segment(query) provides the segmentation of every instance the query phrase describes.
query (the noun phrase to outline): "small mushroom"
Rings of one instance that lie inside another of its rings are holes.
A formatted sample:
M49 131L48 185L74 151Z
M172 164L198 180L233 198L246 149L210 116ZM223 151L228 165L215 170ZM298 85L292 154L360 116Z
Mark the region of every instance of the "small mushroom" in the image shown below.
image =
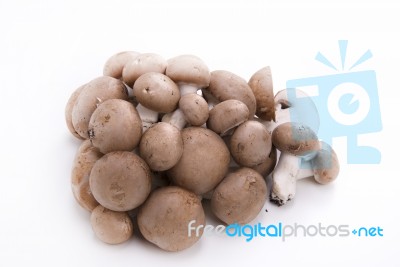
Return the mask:
M203 233L203 228L199 231L195 231L189 234L188 226L191 221L194 221L193 228L205 224L205 214L199 197L193 193L184 189L174 186L169 186L155 190L140 209L137 217L139 228L145 239L166 251L180 251L190 247L198 241Z
M235 99L242 102L248 107L249 111L249 119L252 119L254 117L256 109L256 100L254 95L251 89L245 80L237 75L227 71L222 70L212 71L209 87L203 90L203 95L209 93L219 101L223 101L231 99Z
M179 102L179 110L184 114L185 124L188 123L192 126L200 126L206 123L209 117L209 112L208 105L205 99L201 96L197 94L187 94L182 96Z
M87 140L82 143L77 152L73 164L73 168L71 174L71 183L73 195L80 206L89 211L92 211L98 204L91 191L89 184L89 179L90 173L95 162L104 155L96 148L92 146L90 140Z
M248 120L249 115L249 111L246 105L242 102L234 99L230 99L222 102L216 105L210 112L209 118L207 122L207 127L217 133L223 136L239 125Z
M271 121L271 120L275 121L275 106L274 99L273 86L271 72L270 67L264 67L256 72L250 79L248 83L254 94L256 101L256 115L261 119L267 121Z
M211 130L199 127L191 127L183 129L181 132L183 141L183 153L181 158L176 165L166 172L175 184L187 189L199 195L207 192L214 188L224 177L228 169L230 159L230 155L229 151L221 137L212 131Z
M95 163L91 172L89 180L90 182L90 187L95 198L102 206L114 211L126 211L134 209L143 203L149 195L151 188L151 175L150 170L145 161L138 156L131 152L124 151L110 152L104 156Z
M264 204L267 197L267 186L262 176L254 170L249 168L242 168L227 175L221 183L217 186L212 195L211 202L211 208L214 214L220 219L227 224L237 223L242 225L250 222L258 215Z
M134 95L139 104L136 108L138 111L143 123L143 133L152 125L158 121L158 113L168 113L173 111L176 109L180 99L180 93L177 85L167 76L163 74L154 72L151 72L144 74L137 79L134 85L133 90Z
M155 72L164 74L167 66L167 61L162 57L156 54L152 53L144 53L137 56L130 61L126 63L123 69L122 74L122 79L128 86L132 87L137 79L142 75L151 72Z
M128 100L128 95L125 86L121 81L111 77L106 76L102 76L95 79L86 84L86 85L82 90L77 99L72 110L72 114L71 114L73 126L76 131L79 135L85 139L89 139L88 128L89 122L92 115L95 110L100 103L109 99L119 99Z
M104 154L114 151L132 151L139 143L142 133L142 124L139 116L136 110L132 104L124 100L118 99L111 99L101 103L92 115L89 124L89 136L93 146L98 148Z
M260 164L265 162L269 157L271 150L272 145L270 133L267 130L260 122L254 121L246 121L236 128L230 140L230 151L234 159L239 165L247 167L252 167Z
M106 62L103 69L103 75L105 76L109 76L117 79L121 79L124 66L129 62L133 61L136 57L140 55L140 53L133 51L123 51L125 52L120 52L110 57Z
M102 241L108 244L120 244L128 240L133 234L133 224L127 212L119 212L110 210L100 205L98 205L93 211L91 215L91 222L92 228L96 236Z
M294 198L296 190L296 179L301 163L301 159L312 159L320 148L320 144L316 135L310 127L299 123L289 122L282 124L275 128L272 135L272 141L274 145L281 153L278 163L272 175L272 182L271 201L279 205L283 205L288 201Z
M151 127L144 133L140 142L140 155L146 162L149 166L151 170L156 171L164 171L171 168L178 162L181 157L183 153L183 143L181 134L179 130L175 127L168 123L163 122L159 122Z
M73 92L68 101L65 110L65 118L68 129L72 135L79 139L84 140L84 138L77 133L73 125L72 120L72 111L75 104L79 96L86 84L81 86Z

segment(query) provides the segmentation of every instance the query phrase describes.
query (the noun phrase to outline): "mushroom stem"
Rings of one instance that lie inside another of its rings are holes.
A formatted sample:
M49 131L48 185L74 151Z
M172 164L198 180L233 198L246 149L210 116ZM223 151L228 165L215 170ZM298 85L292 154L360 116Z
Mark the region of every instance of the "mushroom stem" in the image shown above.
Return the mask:
M155 123L158 121L158 112L156 112L145 107L139 103L136 107L136 111L137 110L142 121L142 131L143 133Z
M296 156L292 155L293 154L283 152L280 156L278 163L272 175L272 189L270 198L272 202L273 202L280 206L285 204L285 203L293 198L296 192L296 178L299 171L300 164L301 160Z
M187 94L194 93L196 93L198 89L199 88L195 85L184 83L178 83L178 84L180 91L180 95L183 96Z
M291 120L290 116L290 112L288 108L282 108L282 104L280 103L276 103L275 108L275 121L265 121L261 119L258 118L257 121L258 121L264 125L270 133L272 133L274 129L278 126L283 123L290 122Z
M296 177L297 181L298 180L310 177L314 177L314 174L312 166L311 161L307 161L303 160L301 162L301 167L300 167Z
M162 122L166 122L169 123L174 126L180 130L182 130L186 124L187 123L184 115L182 111L179 108L174 111L175 112L165 114L162 119Z

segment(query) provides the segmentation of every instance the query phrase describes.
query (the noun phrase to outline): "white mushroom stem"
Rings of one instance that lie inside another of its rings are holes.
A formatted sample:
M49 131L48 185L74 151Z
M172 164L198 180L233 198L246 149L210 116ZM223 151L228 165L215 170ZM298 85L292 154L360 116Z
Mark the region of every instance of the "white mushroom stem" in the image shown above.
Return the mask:
M166 114L163 116L162 121L165 122L169 123L177 128L181 130L184 128L187 123L186 119L182 111L179 108L174 111L174 112Z
M143 133L155 123L159 122L158 121L158 113L143 106L139 103L136 107L136 111L137 110L142 121L142 131Z
M298 174L300 166L301 160L296 156L283 152L280 156L278 163L272 175L272 182L271 201L272 201L279 205L284 205L285 203L293 198L296 192L296 178Z
M301 167L300 167L296 177L296 180L298 180L310 177L314 177L314 174L312 166L311 161L308 161L302 160Z
M187 94L193 93L197 93L198 87L196 85L184 83L178 83L178 84L180 91L180 95L183 96Z

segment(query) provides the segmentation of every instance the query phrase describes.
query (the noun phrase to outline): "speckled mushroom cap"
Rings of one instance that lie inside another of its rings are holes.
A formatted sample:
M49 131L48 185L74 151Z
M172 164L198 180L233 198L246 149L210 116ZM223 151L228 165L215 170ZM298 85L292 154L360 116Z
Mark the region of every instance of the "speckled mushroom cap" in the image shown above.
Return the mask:
M128 240L133 234L133 224L127 212L118 212L107 209L99 204L93 211L91 215L91 222L92 228L96 236L102 241L109 244L119 244L124 242Z
M212 195L211 200L211 209L216 216L228 225L234 223L245 224L250 222L258 215L266 200L267 196L267 186L262 176L254 170L249 168L242 168L227 175L221 183L217 186Z
M104 154L114 151L132 151L139 143L142 133L142 123L138 113L133 105L127 101L119 99L112 99L102 102L92 115L89 124L89 128L88 128L90 140L92 141L93 146L98 148Z
M251 167L265 162L268 158L272 147L271 136L267 129L259 122L250 120L252 121L247 121L242 124L236 129L231 137L230 142L230 150L232 155L234 159L238 164L242 166Z
M120 80L110 77L106 76L102 76L95 79L86 84L86 85L82 90L77 99L72 110L72 120L73 126L77 133L84 138L87 139L89 138L88 131L88 127L90 119L93 113L96 109L98 104L105 101L109 99L119 99L128 100L128 95L124 84Z
M134 209L143 203L146 199L150 192L151 186L151 174L149 168L143 159L131 152L121 151L108 153L95 163L90 175L90 186L95 199L103 206L111 210L118 211L126 211Z
M209 112L208 105L206 101L202 96L195 94L187 94L180 97L179 103L179 108L182 112L187 122L192 126L201 126L206 122L209 117Z
M191 227L197 227L200 225L205 225L205 214L199 197L191 192L176 186L169 186L155 190L141 208L138 214L138 224L140 231L147 240L164 250L169 251L180 251L190 247L198 241L203 233L202 228L197 236L195 232L189 235L188 230L189 222L194 221Z
M310 155L316 156L314 155L320 148L320 143L316 134L311 128L306 125L300 123L292 122L288 122L282 124L275 128L272 134L272 142L276 148L282 152L286 152L292 154L296 156L303 156L310 157Z
M210 82L210 74L209 70L207 66L201 59L196 56L192 55L181 55L176 57L175 57L168 60L168 65L166 69L166 75L170 77L174 81L177 83L183 83L193 85L199 88L203 88L208 86Z
M224 101L230 99L234 99L238 100L242 102L248 107L249 111L249 119L252 119L254 117L256 110L256 100L253 92L245 80L237 75L227 71L221 70L211 72L210 86L205 90L209 92L219 101Z
M183 148L184 146L182 157L174 167L167 171L168 176L170 177L175 184L187 189L199 195L207 192L214 188L223 178L227 172L230 160L230 155L229 151L221 137L212 131L211 130L199 127L190 127L182 130Z
M140 142L140 155L146 162L153 171L163 171L167 170L171 168L178 162L182 155L183 151L183 143L181 134L179 130L171 124L163 122L159 122L147 130L143 135Z
M230 99L222 102L216 105L210 112L209 118L207 122L207 127L217 133L217 134L224 135L230 130L248 120L249 115L249 111L246 105L242 102L234 99Z
M275 120L275 107L272 78L270 67L264 67L253 74L248 83L254 94L256 101L256 115L261 119L267 121Z
M108 59L105 64L103 70L103 75L105 76L109 76L117 79L121 79L122 77L122 72L125 65L129 62L133 61L140 53L133 51L124 51L116 54L115 54Z
M145 107L151 110L162 113L168 113L174 111L177 107L178 103L180 99L180 92L178 86L167 76L163 74L154 72L150 72L142 75L137 79L134 85L133 89L133 93L139 103Z
M123 69L122 74L122 79L128 86L132 87L136 80L142 75L149 72L155 72L164 74L167 66L167 62L164 58L159 55L152 53L144 53L137 56L132 60L126 63Z
M315 157L311 160L311 164L313 169L314 177L317 182L321 184L327 184L335 180L339 173L340 169L340 165L336 154L334 150L328 144L324 142L320 142L321 144L321 149L317 153Z

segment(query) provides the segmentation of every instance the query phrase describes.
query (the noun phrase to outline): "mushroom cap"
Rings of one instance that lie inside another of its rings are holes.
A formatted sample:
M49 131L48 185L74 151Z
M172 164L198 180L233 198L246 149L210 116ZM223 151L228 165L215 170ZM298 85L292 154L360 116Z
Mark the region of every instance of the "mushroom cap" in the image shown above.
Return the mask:
M313 169L314 177L317 182L321 184L327 184L335 180L339 173L340 169L340 165L336 154L332 147L325 142L321 142L321 149L317 153L315 157L311 160L311 164Z
M317 136L313 130L308 126L300 123L294 122L287 122L282 124L275 128L272 134L272 142L275 147L282 152L286 152L296 156L302 156L309 157L310 155L314 156L316 152L320 149L320 143Z
M275 121L275 107L272 78L270 67L264 67L253 74L248 83L254 94L256 101L256 115L261 119L267 121L271 121L271 120Z
M150 72L142 75L137 79L134 85L133 89L133 93L139 103L145 107L151 110L161 113L168 113L174 111L177 107L180 97L180 92L178 86L167 76L163 74L154 72Z
M203 233L203 229L200 230L198 237L194 231L189 237L188 230L188 223L194 220L195 222L191 227L196 227L200 225L205 225L205 214L199 197L191 192L176 186L168 186L153 191L148 199L140 209L137 219L140 231L147 240L164 250L169 251L180 251L190 247L198 241Z
M168 65L166 69L166 75L168 76L177 83L183 83L187 84L194 85L199 88L204 88L208 86L210 82L210 74L209 70L207 66L201 59L196 56L192 55L181 55L176 57L175 57L168 60Z
M183 153L183 142L181 134L179 130L171 124L163 122L159 122L147 130L143 135L140 142L140 155L146 162L149 166L151 170L156 171L164 171L171 168L178 162L181 157Z
M86 84L84 84L75 90L70 97L66 105L65 110L65 118L68 129L75 137L79 139L84 140L84 138L77 133L73 125L72 120L72 111L75 104L79 96Z
M155 72L164 74L167 66L167 62L164 58L159 55L152 53L144 53L137 56L130 61L126 63L123 69L122 74L122 79L128 86L132 87L136 80L142 75L149 72Z
M256 100L252 90L245 80L237 75L227 71L222 70L219 70L211 72L211 78L209 87L206 90L210 92L214 97L220 101L223 101L231 99L235 99L245 103L249 110L249 119L252 119L254 117L256 110Z
M186 120L190 125L195 126L201 126L206 122L209 117L209 112L208 105L206 101L202 96L195 94L187 94L180 97L179 103L179 108L183 113Z
M91 172L89 180L90 182L90 187L95 198L101 205L111 210L118 211L126 211L134 209L143 203L146 199L150 192L151 186L151 174L149 168L143 159L131 152L124 151L110 152L104 156L95 163Z
M125 85L119 80L108 76L103 76L95 79L86 84L79 95L74 105L72 112L72 120L73 126L77 133L84 138L87 139L89 138L88 131L88 127L90 119L93 113L96 109L98 104L109 99L119 99L128 100L128 96Z
M224 177L228 169L230 159L230 155L229 151L221 137L219 136L211 130L199 127L191 127L183 129L181 132L183 141L183 153L181 158L177 164L169 170L167 171L167 175L171 178L174 183L195 193L200 195L209 191L215 187Z
M126 212L120 212L109 210L99 204L93 211L91 215L91 222L92 228L96 236L102 241L109 244L119 244L124 242L128 240L133 234L133 224L130 218Z
M96 148L92 146L90 140L85 140L81 145L76 153L71 174L71 185L73 194L76 200L80 206L89 211L91 211L99 205L92 193L89 184L89 179L90 173L95 162L104 155Z
M251 167L251 169L252 169L258 172L261 176L265 177L272 173L276 165L277 161L277 152L276 148L272 146L270 154L267 159L267 160L257 165Z
M253 169L247 168L242 168L227 175L221 183L215 189L211 199L211 208L214 214L221 220L227 224L237 223L242 225L250 222L258 215L266 200L267 196L267 186L265 181L261 175Z
M270 155L272 144L271 140L271 136L267 129L260 122L254 121L246 121L238 127L236 129L231 137L230 142L230 150L232 155L234 159L239 165L247 167L252 167L262 163L266 161Z
M212 130L218 134L224 135L230 130L248 120L249 115L249 111L246 105L242 102L238 100L233 99L229 99L218 104L211 109L208 121L207 122L207 127Z
M279 124L284 121L279 121L278 114L280 112L286 112L289 114L282 117L287 117L291 122L295 122L307 125L315 132L317 133L319 129L320 123L320 119L317 107L311 97L303 91L298 89L293 88L290 88L279 91L275 96L274 101L277 106L276 115L276 122Z
M105 76L109 76L118 79L122 78L122 72L125 65L129 62L134 60L140 53L133 51L125 51L115 54L108 59L105 64L103 70L103 75Z
M89 124L90 139L94 147L96 147L104 154L114 151L132 151L139 143L142 133L142 123L138 113L133 105L125 100L117 99L111 99L101 103L92 115Z

